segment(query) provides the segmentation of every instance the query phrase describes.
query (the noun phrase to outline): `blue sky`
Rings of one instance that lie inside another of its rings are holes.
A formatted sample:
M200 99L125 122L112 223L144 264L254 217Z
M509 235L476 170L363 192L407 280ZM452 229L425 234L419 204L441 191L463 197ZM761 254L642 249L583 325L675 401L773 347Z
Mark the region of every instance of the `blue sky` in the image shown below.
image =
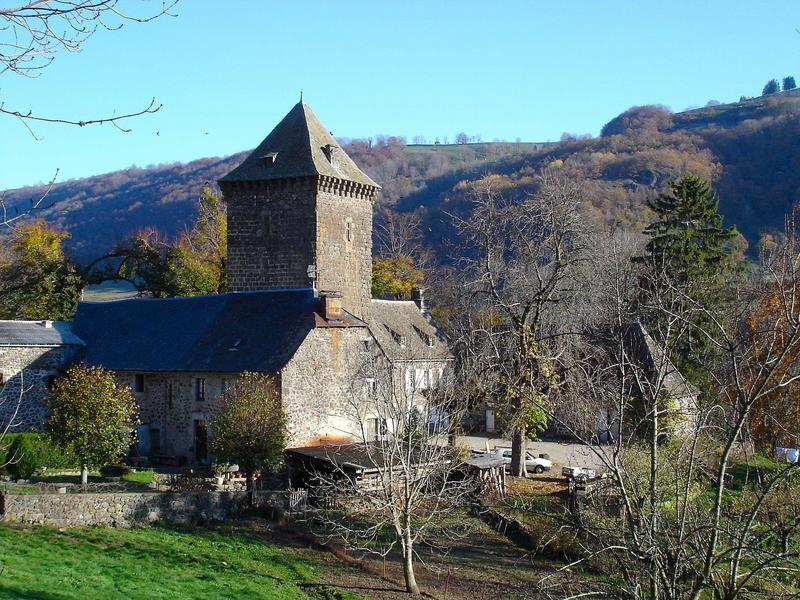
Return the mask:
M110 126L80 128L54 125L35 125L38 142L13 118L0 116L0 190L49 180L58 168L60 181L124 168L228 154L255 146L298 99L302 87L306 101L338 137L363 137L383 134L452 138L460 131L492 139L555 140L564 132L597 134L604 123L633 104L660 103L676 111L711 100L732 101L743 95L758 95L767 79L795 75L800 82L800 1L703 0L413 1L396 2L232 0L182 0L175 9L179 16L145 24L126 24L121 31L96 33L79 53L61 53L39 79L24 79L9 73L0 75L0 99L7 108L63 118L84 119L143 108L154 95L164 106L160 112L128 122L134 132L125 134Z

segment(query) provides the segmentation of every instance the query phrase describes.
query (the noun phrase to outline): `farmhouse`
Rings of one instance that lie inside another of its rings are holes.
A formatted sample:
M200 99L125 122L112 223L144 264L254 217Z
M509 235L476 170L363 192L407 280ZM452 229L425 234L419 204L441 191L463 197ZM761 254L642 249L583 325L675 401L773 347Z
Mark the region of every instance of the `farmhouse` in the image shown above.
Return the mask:
M374 391L375 382L365 376L364 364L378 360L390 366L391 380L418 403L425 402L425 391L443 377L451 359L448 346L425 310L421 289L408 302L371 299L372 211L379 186L356 166L306 104L299 102L240 166L219 181L228 209L228 294L168 299L145 298L101 303L81 302L71 327L64 323L65 339L78 343L76 353L63 352L65 360L47 367L52 374L71 359L113 370L122 382L130 385L140 407L139 454L180 464L210 462L208 419L212 408L232 378L245 371L273 374L289 421L289 446L308 446L349 441L360 428L353 407ZM367 416L367 430L372 437L381 435L385 425ZM26 428L40 427L41 411L37 423L28 422Z
M0 321L0 431L41 431L47 412L46 398L53 380L63 369L80 355L84 347L84 342L72 333L68 323L55 321Z

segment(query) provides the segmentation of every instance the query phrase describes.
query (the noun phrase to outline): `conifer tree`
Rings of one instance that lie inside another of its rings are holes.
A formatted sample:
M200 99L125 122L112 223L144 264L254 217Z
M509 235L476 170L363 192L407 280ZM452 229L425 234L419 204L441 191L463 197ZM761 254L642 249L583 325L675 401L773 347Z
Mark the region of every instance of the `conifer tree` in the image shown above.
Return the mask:
M783 79L782 86L783 91L786 91L794 89L798 86L796 86L795 78L792 76L788 76Z
M718 198L706 180L696 176L688 175L670 183L670 190L649 203L658 218L646 228L644 233L649 238L644 255L633 259L646 266L646 274L642 281L641 316L656 337L660 337L657 317L648 317L647 305L652 305L655 298L660 298L660 303L668 295L680 295L686 303L700 302L705 306L719 305L722 301L721 285L725 275L734 271L735 265L732 243L737 234L735 227L723 227L723 218L718 212ZM708 342L706 337L699 334L700 322L691 323L675 346L677 367L686 369L686 375L697 382L696 371L698 360ZM675 340L660 339L665 344Z
M768 95L776 93L780 91L780 87L779 83L777 79L772 79L766 83L762 91L762 95Z

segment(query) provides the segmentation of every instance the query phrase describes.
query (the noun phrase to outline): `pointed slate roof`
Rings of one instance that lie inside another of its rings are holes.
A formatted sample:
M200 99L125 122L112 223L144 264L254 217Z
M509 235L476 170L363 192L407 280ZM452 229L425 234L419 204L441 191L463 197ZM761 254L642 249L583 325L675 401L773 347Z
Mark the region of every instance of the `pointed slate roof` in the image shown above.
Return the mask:
M239 166L218 181L223 182L263 181L299 177L325 176L350 181L379 189L380 187L368 176L360 170L352 160L339 146L328 130L317 118L308 106L301 101L291 109L283 119L261 143ZM329 159L328 148L334 148L334 160ZM274 160L269 164L268 156L272 156Z

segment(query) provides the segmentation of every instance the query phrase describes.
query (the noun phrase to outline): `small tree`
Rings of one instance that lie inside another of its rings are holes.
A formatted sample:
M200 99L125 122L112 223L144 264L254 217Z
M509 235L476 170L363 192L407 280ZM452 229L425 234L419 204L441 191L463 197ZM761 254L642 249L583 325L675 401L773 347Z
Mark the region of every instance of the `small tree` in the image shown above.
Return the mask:
M786 91L797 88L794 76L788 76L783 79L782 86L783 91Z
M102 368L79 365L70 368L56 383L54 393L50 401L52 413L47 423L47 429L55 443L65 448L70 448L81 461L81 484L87 484L89 466L99 466L118 460L130 446L130 426L138 423L138 410L129 387L118 384L113 373Z
M218 461L237 463L247 474L248 489L252 492L255 473L262 469L273 470L280 465L286 443L287 421L274 380L270 375L245 371L224 393L221 401L214 410L210 422L213 435L210 445Z
M352 451L357 452L359 463L375 474L362 487L341 467L315 474L323 493L353 507L352 511L322 511L317 517L324 528L324 537L339 537L351 548L385 556L399 546L407 592L412 595L421 594L413 566L421 546L447 551L450 541L460 536L463 529L455 517L476 488L475 480L463 477L462 460L469 452L447 443L447 438L463 417L465 406L449 375L425 382L415 377L409 381L404 378L404 367L375 358L366 360L351 385L349 414L356 426ZM414 361L412 353L406 360Z
M772 79L766 83L762 91L762 95L768 95L776 93L780 91L780 85L777 79Z

